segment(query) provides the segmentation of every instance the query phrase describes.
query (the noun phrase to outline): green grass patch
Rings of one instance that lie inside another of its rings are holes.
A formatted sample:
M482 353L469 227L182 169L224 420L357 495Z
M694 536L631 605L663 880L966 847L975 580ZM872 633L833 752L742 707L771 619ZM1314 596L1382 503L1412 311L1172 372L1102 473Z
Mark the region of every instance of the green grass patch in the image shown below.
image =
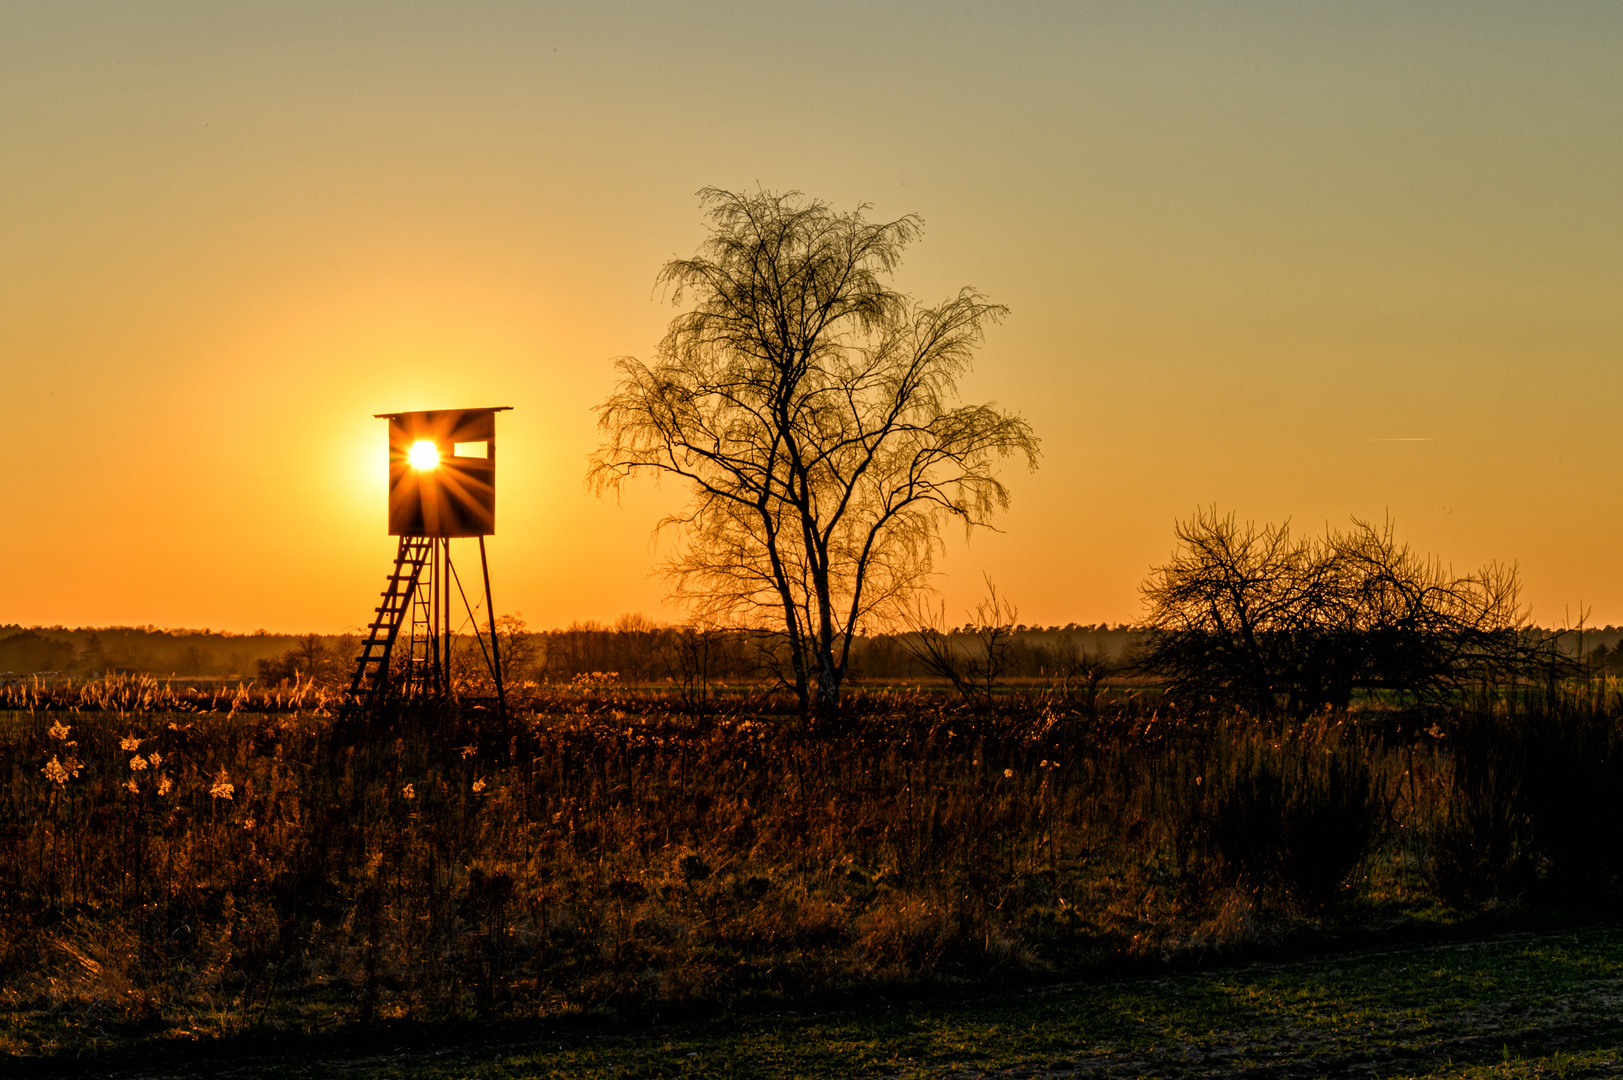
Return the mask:
M210 1074L226 1058L229 1076L359 1080L530 1080L571 1077L640 1078L712 1077L1185 1076L1573 1077L1611 1075L1623 1068L1617 1005L1623 998L1623 934L1606 928L1387 950L1163 976L1036 987L985 996L921 1002L875 999L859 1007L816 1013L780 1012L689 1023L596 1027L561 1022L439 1030L387 1027L353 1033L344 1041L232 1041L104 1065L109 1074L160 1078ZM83 1070L82 1062L36 1063L36 1073Z

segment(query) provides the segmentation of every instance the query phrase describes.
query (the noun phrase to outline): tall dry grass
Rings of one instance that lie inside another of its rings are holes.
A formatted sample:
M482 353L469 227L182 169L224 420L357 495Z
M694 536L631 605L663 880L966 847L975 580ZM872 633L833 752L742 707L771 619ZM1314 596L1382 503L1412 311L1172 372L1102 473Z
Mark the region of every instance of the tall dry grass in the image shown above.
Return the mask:
M1099 957L1230 946L1348 904L1535 898L1581 883L1598 902L1617 895L1618 752L1616 696L1481 708L1441 717L1374 711L1262 726L1237 713L1184 718L1159 709L1152 695L1114 699L1089 714L1039 693L972 716L908 692L860 696L839 726L810 730L742 696L703 716L671 711L672 699L591 681L553 690L502 724L486 709L450 718L403 715L391 726L347 731L324 713L184 707L151 686L111 686L54 711L43 700L0 721L0 985L14 1044L70 1043L88 1030L217 1033L264 1025L317 1028L378 1018L674 1006L827 993L898 981L1017 978ZM1494 821L1509 814L1511 856L1497 855ZM1554 725L1569 733L1553 744L1529 739ZM1568 853L1587 846L1599 870Z
M277 712L325 711L336 709L341 699L335 684L299 677L268 687L249 682L212 684L204 689L184 680L167 679L147 674L117 674L81 680L69 679L42 680L35 677L0 683L0 713L54 711L68 712L87 711L98 714L167 711L180 713L209 712Z

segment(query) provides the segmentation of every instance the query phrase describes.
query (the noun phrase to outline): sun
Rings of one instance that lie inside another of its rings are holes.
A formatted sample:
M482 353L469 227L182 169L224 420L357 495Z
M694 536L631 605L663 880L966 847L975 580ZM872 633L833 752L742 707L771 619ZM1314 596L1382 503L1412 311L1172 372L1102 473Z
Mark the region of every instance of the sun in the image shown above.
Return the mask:
M408 459L412 467L419 470L427 470L436 467L439 462L439 454L436 444L430 440L418 440L409 448Z

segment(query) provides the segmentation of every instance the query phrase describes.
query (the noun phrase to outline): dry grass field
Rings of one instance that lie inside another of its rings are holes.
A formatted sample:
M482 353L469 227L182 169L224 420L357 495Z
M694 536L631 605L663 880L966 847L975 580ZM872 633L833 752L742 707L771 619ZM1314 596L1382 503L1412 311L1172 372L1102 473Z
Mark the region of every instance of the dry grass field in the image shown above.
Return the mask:
M1086 708L1055 692L1015 693L978 712L904 689L855 696L841 721L809 728L768 696L721 696L706 713L682 712L672 697L591 680L538 691L504 722L484 708L357 728L336 723L320 696L210 697L130 680L38 696L15 690L0 721L0 1006L6 1053L42 1064L154 1045L175 1047L473 1022L639 1025L914 1000L1294 956L1563 920L1602 924L1615 915L1623 860L1623 760L1617 687L1595 682L1423 712L1371 707L1264 725L1232 710L1182 716L1153 693L1115 692Z

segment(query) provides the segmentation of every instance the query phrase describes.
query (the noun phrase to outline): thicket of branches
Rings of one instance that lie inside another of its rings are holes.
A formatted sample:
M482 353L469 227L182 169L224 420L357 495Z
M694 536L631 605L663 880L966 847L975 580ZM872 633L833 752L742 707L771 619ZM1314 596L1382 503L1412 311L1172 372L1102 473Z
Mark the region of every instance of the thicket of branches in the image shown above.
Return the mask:
M1298 540L1287 524L1257 527L1211 509L1176 525L1179 549L1167 564L1154 568L1143 587L1148 613L1138 666L1164 679L1170 692L1187 699L1218 698L1240 702L1262 717L1283 711L1300 717L1327 706L1347 706L1356 691L1390 691L1416 699L1439 698L1469 685L1535 677L1565 662L1548 635L1532 631L1519 602L1516 568L1493 563L1465 576L1397 541L1390 522L1381 527L1355 520L1349 530Z

